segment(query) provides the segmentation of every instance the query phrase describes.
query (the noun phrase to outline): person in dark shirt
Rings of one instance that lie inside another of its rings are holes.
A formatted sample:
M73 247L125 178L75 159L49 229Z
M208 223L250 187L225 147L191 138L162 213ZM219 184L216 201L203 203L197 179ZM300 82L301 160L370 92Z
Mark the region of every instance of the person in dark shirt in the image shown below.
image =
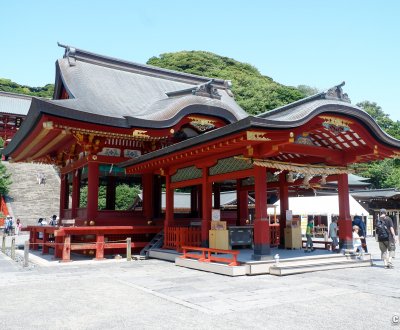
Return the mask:
M381 209L380 212L380 220L384 221L385 224L389 235L388 236L388 240L386 241L379 241L379 247L381 251L381 258L383 259L385 268L393 268L392 259L394 257L395 253L395 244L397 239L396 238L394 230L393 223L392 219L388 216L386 214L386 209Z
M366 227L364 221L363 221L361 216L355 215L352 222L352 226L358 226L359 230L358 234L359 234L361 241L363 250L366 252L368 252L366 241Z

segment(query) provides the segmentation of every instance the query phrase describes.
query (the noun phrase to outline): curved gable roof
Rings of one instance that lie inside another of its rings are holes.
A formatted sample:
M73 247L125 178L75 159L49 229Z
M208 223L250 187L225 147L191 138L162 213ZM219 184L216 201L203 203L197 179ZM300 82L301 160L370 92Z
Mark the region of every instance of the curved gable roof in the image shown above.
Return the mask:
M209 105L216 108L221 108L227 111L217 111L212 114L224 118L228 115L227 121L232 122L248 116L246 112L235 102L227 81L202 77L120 60L91 53L67 46L61 46L66 48L64 58L57 61L57 73L55 95L60 91L62 84L75 101L57 100L52 102L58 105L72 107L73 109L93 114L117 118L135 118L143 120L161 121L168 120L179 114L185 105ZM210 82L217 96L205 94L196 94L196 88ZM180 95L179 91L184 91Z

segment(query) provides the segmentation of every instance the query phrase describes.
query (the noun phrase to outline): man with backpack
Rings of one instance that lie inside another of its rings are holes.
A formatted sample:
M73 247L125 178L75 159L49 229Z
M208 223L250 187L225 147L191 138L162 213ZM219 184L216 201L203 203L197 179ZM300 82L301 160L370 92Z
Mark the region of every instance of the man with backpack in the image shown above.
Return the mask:
M395 249L396 236L394 231L392 219L386 215L386 209L380 209L380 216L376 223L376 233L377 239L379 243L379 247L381 251L381 255L384 262L384 268L393 268L392 259L394 257Z

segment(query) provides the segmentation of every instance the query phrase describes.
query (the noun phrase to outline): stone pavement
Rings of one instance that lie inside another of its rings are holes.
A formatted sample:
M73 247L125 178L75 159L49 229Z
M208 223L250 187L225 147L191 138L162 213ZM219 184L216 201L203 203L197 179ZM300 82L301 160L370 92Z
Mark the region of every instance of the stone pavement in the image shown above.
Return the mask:
M369 238L368 245L376 261L375 267L343 269L279 277L268 275L255 276L229 277L177 267L172 263L156 260L126 261L53 263L48 266L38 266L23 268L0 253L0 329L189 329L319 329L392 329L391 318L400 314L400 259L394 259L395 269L383 269L377 243Z

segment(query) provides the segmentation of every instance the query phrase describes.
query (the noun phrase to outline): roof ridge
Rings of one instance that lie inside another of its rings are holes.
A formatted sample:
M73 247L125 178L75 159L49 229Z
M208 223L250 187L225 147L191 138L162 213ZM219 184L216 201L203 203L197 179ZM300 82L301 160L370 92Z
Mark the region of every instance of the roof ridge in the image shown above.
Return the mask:
M23 94L14 93L10 92L2 91L0 89L0 95L6 96L9 97L19 98L23 99L27 99L31 100L34 96Z
M351 103L346 93L343 93L342 86L345 86L344 80L342 83L334 86L326 90L304 98L282 106L266 112L257 115L257 117L265 118L277 113L282 112L293 107L312 101L322 99L339 100L347 103Z
M94 53L80 49L71 46L58 43L58 46L66 49L63 57L68 59L70 65L74 67L76 59L84 60L95 63L100 65L105 64L133 69L134 70L139 71L145 74L167 78L172 78L176 80L182 80L188 83L188 80L195 85L213 80L213 83L227 89L230 87L230 82L227 80L196 75L172 70L158 67L146 64L142 64Z

